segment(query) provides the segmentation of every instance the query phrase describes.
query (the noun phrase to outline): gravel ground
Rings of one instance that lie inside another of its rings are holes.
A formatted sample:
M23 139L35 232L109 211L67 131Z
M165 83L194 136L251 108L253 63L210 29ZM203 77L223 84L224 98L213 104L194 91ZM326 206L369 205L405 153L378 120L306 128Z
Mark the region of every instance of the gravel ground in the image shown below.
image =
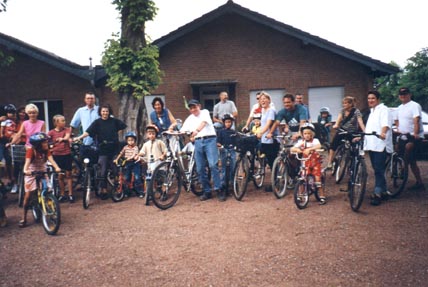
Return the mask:
M273 194L254 189L252 185L241 203L232 198L223 203L215 199L201 203L193 194L182 193L177 205L166 211L162 211L153 206L145 206L140 198L132 197L120 203L98 200L87 210L83 210L79 193L77 202L73 204L65 203L61 205L62 223L57 236L48 236L40 224L34 224L29 213L29 227L23 229L17 228L22 210L17 207L16 195L9 194L6 212L9 218L8 227L0 229L0 286L362 286L428 286L428 191L415 192L405 191L399 199L391 199L377 207L369 206L368 194L359 213L352 212L345 193L329 178L327 189L329 194L327 206L319 206L313 197L306 210L298 210L294 204L291 194L280 200L276 199ZM428 164L421 163L423 175L428 172ZM411 176L409 184L415 183Z

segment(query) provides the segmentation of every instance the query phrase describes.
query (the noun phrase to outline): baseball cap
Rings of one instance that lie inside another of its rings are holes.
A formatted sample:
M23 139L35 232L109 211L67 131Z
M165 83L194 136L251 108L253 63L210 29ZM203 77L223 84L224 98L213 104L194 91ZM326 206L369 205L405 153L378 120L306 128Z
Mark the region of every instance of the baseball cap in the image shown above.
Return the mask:
M399 89L399 95L406 95L410 94L410 90L407 88L405 87L403 87Z
M188 105L189 107L193 105L198 105L201 103L199 101L195 99L191 99L188 103Z

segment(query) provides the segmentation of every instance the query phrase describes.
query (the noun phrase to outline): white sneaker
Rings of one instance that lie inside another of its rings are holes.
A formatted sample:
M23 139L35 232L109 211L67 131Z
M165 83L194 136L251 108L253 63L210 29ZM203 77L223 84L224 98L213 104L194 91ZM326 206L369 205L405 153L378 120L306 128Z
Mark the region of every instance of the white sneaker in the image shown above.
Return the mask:
M18 189L18 188L17 184L14 184L11 190L11 193L17 193Z

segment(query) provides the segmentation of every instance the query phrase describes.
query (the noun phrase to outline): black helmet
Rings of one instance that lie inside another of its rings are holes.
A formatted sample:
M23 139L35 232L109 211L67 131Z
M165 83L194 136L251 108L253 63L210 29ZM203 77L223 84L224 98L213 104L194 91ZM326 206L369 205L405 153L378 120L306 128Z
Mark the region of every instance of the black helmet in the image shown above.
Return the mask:
M300 131L302 134L305 129L309 129L313 131L314 132L315 132L315 128L313 124L309 123L305 123L300 129Z
M145 130L147 130L145 131L151 130L155 131L156 135L158 135L159 131L158 127L156 125L150 124L152 125L147 125Z
M125 134L125 139L126 141L128 137L130 137L134 138L135 141L137 138L137 136L135 132L131 131L130 131Z
M7 113L16 113L17 109L16 108L13 104L8 104L4 106L4 111Z
M233 116L234 115L228 114L224 114L222 118L223 123L227 120L235 121L233 120L235 120Z
M328 107L323 107L320 109L320 113L330 113L330 111Z
M31 135L29 140L30 144L34 146L34 147L38 147L40 146L42 142L47 141L49 139L48 135L42 132L38 132Z

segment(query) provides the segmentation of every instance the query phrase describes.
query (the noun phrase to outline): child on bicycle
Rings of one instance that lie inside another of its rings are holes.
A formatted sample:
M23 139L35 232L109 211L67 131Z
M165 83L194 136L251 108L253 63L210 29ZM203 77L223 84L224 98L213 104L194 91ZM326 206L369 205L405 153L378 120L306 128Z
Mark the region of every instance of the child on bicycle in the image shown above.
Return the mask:
M37 190L37 186L36 177L30 173L35 172L45 172L47 169L47 161L49 160L56 172L60 172L62 170L60 168L54 160L49 149L48 140L48 135L42 132L37 132L29 137L29 142L32 146L26 150L25 162L23 170L25 175L24 179L24 183L25 192L23 206L23 219L19 223L19 227L26 227L27 221L27 212L29 208L29 201L33 193ZM49 182L48 176L46 176L47 182Z
M261 128L261 116L260 114L256 114L253 119L253 126L251 130L252 135L253 134L256 135L260 132ZM256 150L259 157L261 158L265 157L265 154L261 154L260 151L261 146L261 142L259 141L256 147Z
M144 162L148 164L154 162L161 160L165 160L167 152L167 148L165 144L162 140L158 139L157 140L157 136L159 131L156 125L148 125L146 128L146 136L148 140L143 145L139 153L139 156L143 157Z
M114 161L116 165L121 157L126 160L125 167L125 172L124 176L127 183L131 182L132 174L134 177L134 188L137 194L142 199L145 195L143 188L142 179L141 175L142 173L141 163L138 161L139 157L138 155L139 151L137 144L136 146L137 137L136 133L131 131L126 133L125 138L127 145L124 146Z
M328 107L322 107L320 110L320 114L318 117L317 121L324 130L326 135L326 142L330 143L330 131L332 124L332 116L329 111L330 111Z
M217 146L219 147L223 146L225 148L221 150L221 157L222 167L221 172L222 186L223 190L225 186L226 174L227 153L230 152L231 158L230 166L230 170L233 171L236 163L236 153L234 149L236 145L236 131L232 128L234 120L233 115L229 114L225 114L222 119L224 128L219 131L217 135ZM233 172L230 172L230 182L234 181L233 180ZM228 193L228 190L225 190L226 197ZM223 196L219 199L223 201Z
M72 158L70 144L71 129L65 127L66 123L65 118L63 115L58 114L53 117L53 121L55 128L49 131L48 134L53 145L51 152L55 161L61 169L65 171L65 181L67 182L68 192L68 198L65 194L65 186L64 177L63 173L58 176L58 180L60 189L60 194L59 201L64 203L68 199L70 203L76 202L73 196L72 183Z
M320 154L316 150L321 148L321 144L319 140L315 136L315 130L314 126L310 123L305 123L300 129L303 138L299 139L297 143L289 150L294 153L302 153L304 158L311 156L309 160L305 161L305 166L308 171L308 174L312 174L315 178L315 183L318 189L318 193L320 200L320 204L322 205L326 203L326 198L323 187L321 183L321 174L322 170L321 165L322 162Z

